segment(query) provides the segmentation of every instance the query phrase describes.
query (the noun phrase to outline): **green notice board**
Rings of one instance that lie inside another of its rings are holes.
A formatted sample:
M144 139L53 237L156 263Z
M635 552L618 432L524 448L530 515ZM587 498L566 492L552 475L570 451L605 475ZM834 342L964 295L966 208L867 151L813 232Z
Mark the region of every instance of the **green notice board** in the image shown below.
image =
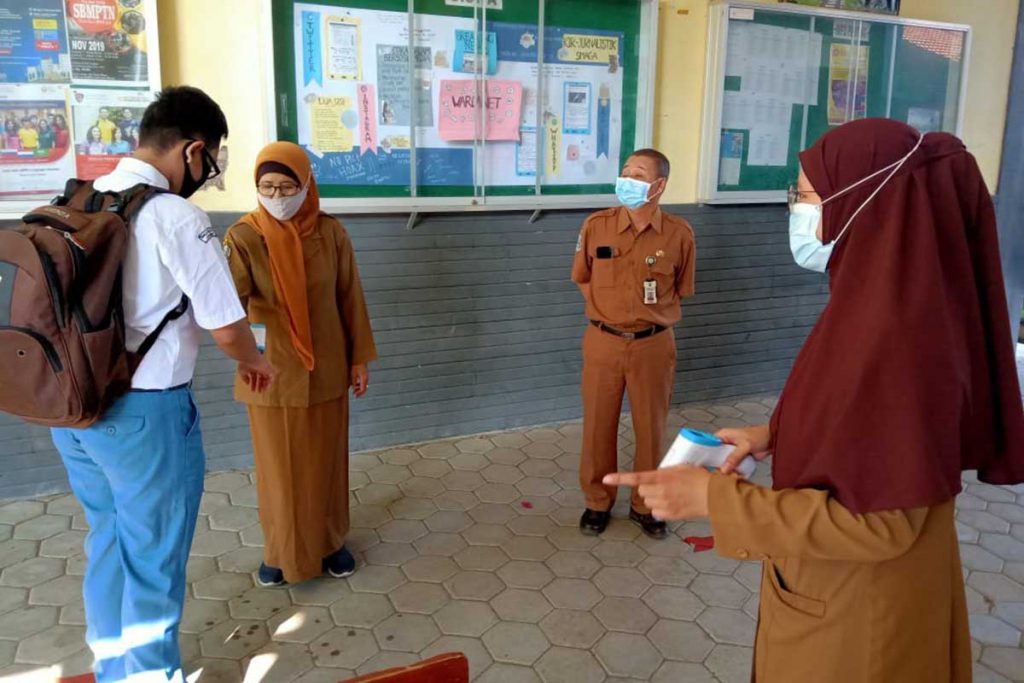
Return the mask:
M965 63L969 48L969 28L892 17L799 8L766 8L762 5L729 2L713 7L708 57L713 71L706 93L700 187L700 200L713 203L780 201L787 186L797 180L799 152L835 126L865 117L884 117L904 121L922 131L959 132Z
M488 198L521 198L533 203L538 195L598 195L611 193L621 164L649 128L650 111L642 103L653 52L641 44L643 6L651 0L506 0L474 8L472 1L433 0L270 0L272 21L275 128L278 139L295 141L307 149L323 197L345 199L414 198L437 202L444 198L484 204Z

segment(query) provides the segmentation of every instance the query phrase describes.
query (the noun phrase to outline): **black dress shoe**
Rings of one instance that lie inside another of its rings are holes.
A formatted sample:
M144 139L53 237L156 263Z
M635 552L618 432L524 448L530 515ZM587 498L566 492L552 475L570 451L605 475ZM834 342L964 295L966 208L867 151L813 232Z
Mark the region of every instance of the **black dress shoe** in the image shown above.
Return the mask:
M640 513L635 510L631 509L629 516L630 520L638 524L646 535L651 538L659 540L668 537L667 526L665 522L657 519L650 513Z
M589 536L597 536L603 533L607 527L611 516L609 511L599 511L587 508L581 517L579 526L582 533Z

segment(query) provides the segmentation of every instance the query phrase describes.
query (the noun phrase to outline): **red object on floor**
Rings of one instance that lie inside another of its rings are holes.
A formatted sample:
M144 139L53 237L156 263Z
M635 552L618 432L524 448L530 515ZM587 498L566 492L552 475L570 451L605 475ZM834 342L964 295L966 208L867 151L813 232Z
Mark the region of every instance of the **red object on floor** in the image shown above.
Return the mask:
M695 552L702 552L710 550L714 548L714 537L710 536L702 537L692 536L690 537L686 537L682 540L691 546Z
M464 654L455 652L440 655L409 666L393 668L347 680L340 683L469 683L469 673L468 660Z
M67 677L58 679L57 683L95 683L95 677L93 673L88 673L71 677Z
M533 504L529 501L521 501L521 506L526 509L533 509Z

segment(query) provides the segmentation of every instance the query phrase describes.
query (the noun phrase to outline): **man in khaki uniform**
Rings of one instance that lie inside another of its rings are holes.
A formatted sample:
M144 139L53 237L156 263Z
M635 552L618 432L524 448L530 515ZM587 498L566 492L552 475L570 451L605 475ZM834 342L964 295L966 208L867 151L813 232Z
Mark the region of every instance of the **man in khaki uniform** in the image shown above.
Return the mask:
M674 379L676 348L672 327L681 319L680 300L694 293L695 242L691 227L685 220L660 211L659 199L667 183L671 165L662 153L650 149L637 151L627 161L615 189L622 206L594 213L585 221L578 239L571 277L581 288L590 322L583 341L583 439L579 480L587 502L580 524L582 533L596 536L606 530L617 489L602 484L602 477L617 470L618 427L624 392L628 392L636 438L635 471L655 470L663 455L663 437ZM654 518L640 496L634 491L630 516L649 537L664 538L667 533L665 523Z

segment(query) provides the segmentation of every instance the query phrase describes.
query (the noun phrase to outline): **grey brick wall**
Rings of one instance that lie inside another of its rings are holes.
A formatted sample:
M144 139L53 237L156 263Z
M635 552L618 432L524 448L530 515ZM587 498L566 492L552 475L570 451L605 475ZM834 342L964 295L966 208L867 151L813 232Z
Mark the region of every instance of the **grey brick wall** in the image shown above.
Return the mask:
M568 275L582 212L552 212L531 226L524 213L427 216L411 233L405 229L406 216L361 217L345 220L356 248L381 358L372 368L371 394L353 404L352 448L363 449L580 417L579 395L580 342L585 325L581 298ZM690 402L780 390L795 354L826 299L824 278L797 269L788 252L785 209L778 207L717 208L682 206L669 209L690 219L697 233L697 295L686 304L678 332L679 356L675 401ZM220 469L248 466L252 460L244 410L230 398L233 366L211 344L203 348L194 386L201 408L209 468ZM41 494L67 488L63 469L45 431L0 415L0 499ZM222 230L235 217L215 214L214 221Z

